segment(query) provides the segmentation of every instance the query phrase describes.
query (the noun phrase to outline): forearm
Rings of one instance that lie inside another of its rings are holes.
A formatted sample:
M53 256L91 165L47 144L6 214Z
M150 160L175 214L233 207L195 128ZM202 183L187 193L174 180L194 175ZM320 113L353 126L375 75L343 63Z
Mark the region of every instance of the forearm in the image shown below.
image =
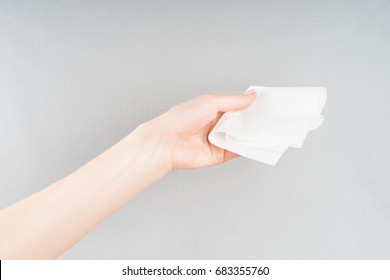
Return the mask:
M126 203L143 190L158 180L170 171L169 156L164 148L164 139L160 138L158 133L151 134L148 128L149 124L139 126L135 131L112 147L70 175L37 193L5 209L0 212L0 259L7 259L28 258L39 259L56 258L69 249L95 227L99 223Z

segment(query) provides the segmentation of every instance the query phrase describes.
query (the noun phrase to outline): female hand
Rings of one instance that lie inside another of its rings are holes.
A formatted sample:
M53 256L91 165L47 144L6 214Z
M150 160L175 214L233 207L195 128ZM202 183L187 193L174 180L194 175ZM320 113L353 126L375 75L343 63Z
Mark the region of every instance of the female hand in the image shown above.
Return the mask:
M45 259L58 258L87 234L98 224L138 194L172 170L195 168L219 164L238 156L213 145L208 140L208 135L224 112L242 110L248 107L255 99L255 94L227 95L215 95L207 94L173 107L165 113L156 118L141 125L131 133L113 146L74 172L40 191L0 211L0 259Z
M208 140L208 135L224 112L246 109L255 99L255 94L231 95L215 95L207 94L173 107L162 115L141 125L134 131L110 148L71 174L40 191L0 211L0 259L40 259L57 258L70 248L102 221L146 188L161 178L171 170L195 168L219 164L238 156L213 145Z
M154 128L151 129L161 134L157 137L164 147L171 170L197 168L216 165L223 163L238 156L238 155L215 146L208 141L208 135L221 117L224 112L242 110L246 108L255 100L256 96L255 91L247 94L221 95L205 94L196 98L175 106L162 115L145 124Z

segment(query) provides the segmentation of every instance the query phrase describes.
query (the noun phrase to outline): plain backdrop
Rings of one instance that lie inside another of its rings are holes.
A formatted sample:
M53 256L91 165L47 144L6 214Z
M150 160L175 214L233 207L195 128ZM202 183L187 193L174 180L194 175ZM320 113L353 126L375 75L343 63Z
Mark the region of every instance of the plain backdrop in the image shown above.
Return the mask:
M0 209L38 191L75 170L131 132L137 125L162 113L174 105L206 92L221 93L240 93L250 85L277 86L327 86L328 101L324 111L325 121L321 128L310 133L302 149L289 149L275 167L242 158L214 168L172 173L142 194L100 225L88 236L61 258L66 259L374 259L390 258L390 53L390 1L21 1L2 0L0 7Z

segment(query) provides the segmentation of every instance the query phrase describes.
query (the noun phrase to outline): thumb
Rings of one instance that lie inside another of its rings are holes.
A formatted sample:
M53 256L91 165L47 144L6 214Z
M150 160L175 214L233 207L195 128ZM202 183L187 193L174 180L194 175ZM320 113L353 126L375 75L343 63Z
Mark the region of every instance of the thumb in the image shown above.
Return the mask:
M253 103L257 96L255 91L249 91L251 92L247 92L244 94L237 94L221 95L217 95L216 94L214 103L218 111L222 112L235 111L243 110Z

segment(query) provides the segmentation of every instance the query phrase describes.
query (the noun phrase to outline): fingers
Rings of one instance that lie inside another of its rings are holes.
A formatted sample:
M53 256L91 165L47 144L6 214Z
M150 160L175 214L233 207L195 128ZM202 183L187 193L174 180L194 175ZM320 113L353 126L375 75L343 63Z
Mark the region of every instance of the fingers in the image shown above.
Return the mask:
M253 92L249 92L246 94L241 94L219 95L213 95L213 106L215 106L217 110L221 112L236 111L242 110L248 107L253 103L256 98L256 93L254 90Z
M230 160L234 159L238 157L239 157L241 156L237 154L226 150L224 150L224 162L226 162Z

